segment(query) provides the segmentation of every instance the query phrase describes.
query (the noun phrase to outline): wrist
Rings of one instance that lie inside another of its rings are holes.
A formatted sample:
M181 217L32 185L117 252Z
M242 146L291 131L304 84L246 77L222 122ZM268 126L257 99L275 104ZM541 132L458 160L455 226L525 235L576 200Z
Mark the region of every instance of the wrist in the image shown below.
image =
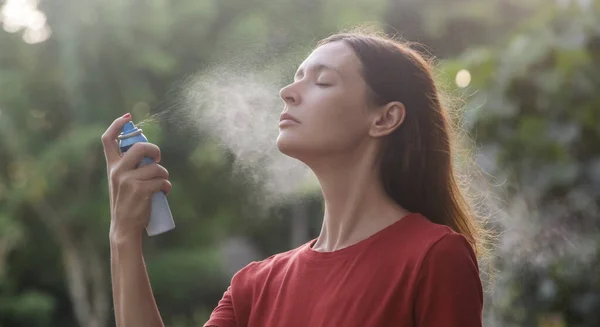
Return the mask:
M142 232L133 233L135 232L123 232L116 229L111 228L109 235L109 240L111 247L116 249L123 248L132 248L141 247L142 243Z

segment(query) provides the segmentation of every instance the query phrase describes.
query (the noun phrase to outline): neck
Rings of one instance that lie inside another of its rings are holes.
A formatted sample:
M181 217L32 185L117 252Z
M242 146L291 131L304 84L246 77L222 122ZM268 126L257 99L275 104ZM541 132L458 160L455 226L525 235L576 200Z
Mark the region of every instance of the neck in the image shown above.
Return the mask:
M335 159L331 158L324 162L311 166L320 183L325 203L325 212L321 232L313 247L316 251L327 252L338 250L357 243L382 230L402 218L408 212L393 201L384 190L379 170L375 164L375 151L359 151L361 152Z

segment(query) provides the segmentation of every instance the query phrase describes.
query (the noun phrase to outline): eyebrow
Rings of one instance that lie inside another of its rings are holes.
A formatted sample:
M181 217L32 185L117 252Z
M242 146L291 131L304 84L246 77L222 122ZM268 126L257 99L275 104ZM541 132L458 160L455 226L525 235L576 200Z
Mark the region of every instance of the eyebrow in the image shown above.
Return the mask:
M339 70L333 67L323 64L317 64L311 67L307 70L311 70L315 72L319 72L323 70L330 70L336 72L339 76L343 76L342 75ZM296 73L295 76L297 76L301 73L299 72L303 72L303 69L299 69Z

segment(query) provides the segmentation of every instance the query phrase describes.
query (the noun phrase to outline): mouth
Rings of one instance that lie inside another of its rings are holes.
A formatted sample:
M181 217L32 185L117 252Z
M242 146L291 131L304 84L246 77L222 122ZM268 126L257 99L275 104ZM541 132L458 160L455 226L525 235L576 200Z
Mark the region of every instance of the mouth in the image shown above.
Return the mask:
M298 124L300 123L298 119L295 118L295 117L288 113L283 113L280 117L280 125L285 124L283 123L288 124L293 123Z
M285 126L296 125L300 124L296 121L289 119L282 119L284 120L280 120L279 127L281 128Z

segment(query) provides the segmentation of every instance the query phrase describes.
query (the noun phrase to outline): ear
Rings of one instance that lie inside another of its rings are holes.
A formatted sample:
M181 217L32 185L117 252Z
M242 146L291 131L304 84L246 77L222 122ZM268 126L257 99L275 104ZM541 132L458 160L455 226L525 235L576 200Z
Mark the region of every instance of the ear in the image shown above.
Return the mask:
M404 120L406 115L406 111L404 105L400 102L394 101L396 102L391 102L377 109L376 109L374 118L373 123L369 131L369 135L373 137L380 137L385 136L390 134L394 131L402 124Z

